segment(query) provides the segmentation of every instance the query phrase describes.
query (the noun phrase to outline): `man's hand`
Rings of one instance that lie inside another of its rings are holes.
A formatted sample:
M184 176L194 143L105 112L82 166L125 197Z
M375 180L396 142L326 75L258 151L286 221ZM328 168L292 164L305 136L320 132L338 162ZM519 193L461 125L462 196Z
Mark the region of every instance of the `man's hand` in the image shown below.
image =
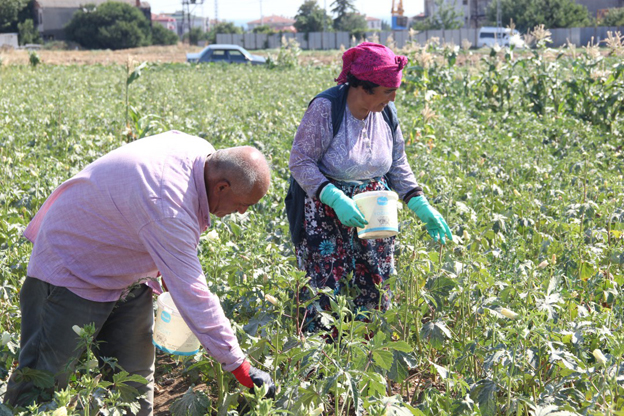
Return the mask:
M239 367L231 372L241 384L249 388L253 391L254 386L260 387L266 384L267 390L266 398L274 398L275 394L275 385L269 374L250 365L250 363L246 360Z

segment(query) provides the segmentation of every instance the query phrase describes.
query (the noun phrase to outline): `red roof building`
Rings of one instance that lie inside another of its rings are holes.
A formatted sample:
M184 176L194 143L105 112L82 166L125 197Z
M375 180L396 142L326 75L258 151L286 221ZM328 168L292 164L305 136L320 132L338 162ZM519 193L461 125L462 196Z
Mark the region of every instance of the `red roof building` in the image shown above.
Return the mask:
M162 14L152 14L151 17L152 22L160 24L169 30L177 34L178 33L177 28L177 23L176 19L171 16L166 15Z
M296 32L294 26L295 20L281 16L273 15L271 16L266 16L261 18L253 21L247 22L248 29L252 30L256 27L263 25L266 25L270 27L275 31L291 31Z
M368 16L366 16L366 20L368 29L373 30L378 29L376 30L381 30L382 28L382 20L374 17Z

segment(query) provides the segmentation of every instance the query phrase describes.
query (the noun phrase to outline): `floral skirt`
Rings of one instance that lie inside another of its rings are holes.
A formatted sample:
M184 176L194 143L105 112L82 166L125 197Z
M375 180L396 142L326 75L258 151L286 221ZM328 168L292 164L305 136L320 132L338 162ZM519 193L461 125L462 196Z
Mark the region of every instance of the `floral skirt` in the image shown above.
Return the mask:
M376 309L387 310L390 304L390 291L384 283L394 272L394 237L379 239L358 239L356 228L343 225L339 220L333 209L316 198L305 197L305 216L302 242L295 247L299 268L307 273L311 288L332 288L334 295L343 294L347 276L351 275L350 285L357 293L352 300L356 308L356 319L363 319L363 312ZM304 329L311 332L321 328L327 330L326 326L320 324L319 310L331 311L330 300L327 295L320 295L307 309ZM384 179L370 181L360 185L341 182L333 183L349 197L363 192L389 189ZM301 293L302 300L308 300L313 296L308 289L304 288Z

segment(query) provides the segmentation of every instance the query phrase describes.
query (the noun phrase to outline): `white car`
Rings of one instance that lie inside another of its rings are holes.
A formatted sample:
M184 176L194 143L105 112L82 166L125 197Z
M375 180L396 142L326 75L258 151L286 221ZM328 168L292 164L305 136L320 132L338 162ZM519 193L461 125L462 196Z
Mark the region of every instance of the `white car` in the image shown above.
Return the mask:
M512 45L516 48L524 48L526 45L519 32L508 28L486 27L480 27L477 42L477 48L484 47L493 47L496 45L503 47Z
M206 47L205 49L198 53L187 53L187 62L194 63L214 62L237 63L249 63L253 65L260 65L266 63L266 58L259 56L250 54L247 50L237 45L221 44L214 44Z

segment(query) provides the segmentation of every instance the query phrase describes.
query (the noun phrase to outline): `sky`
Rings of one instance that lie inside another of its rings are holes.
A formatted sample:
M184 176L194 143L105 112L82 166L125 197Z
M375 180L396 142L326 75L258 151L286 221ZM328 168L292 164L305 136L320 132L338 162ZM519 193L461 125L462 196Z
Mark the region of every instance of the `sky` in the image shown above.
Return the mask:
M215 18L215 2L217 2L219 20L233 21L239 26L248 21L259 19L262 11L262 16L278 15L293 18L304 0L204 0L202 5L191 5L191 10L194 15ZM359 12L369 16L376 17L389 22L392 8L392 0L354 0L354 5ZM182 0L147 0L151 6L152 13L171 13L182 9ZM411 16L421 13L424 9L424 0L403 0L403 5L406 15ZM334 0L316 0L320 7L326 7L329 14ZM202 0L195 0L199 3ZM399 0L395 0L397 4Z

